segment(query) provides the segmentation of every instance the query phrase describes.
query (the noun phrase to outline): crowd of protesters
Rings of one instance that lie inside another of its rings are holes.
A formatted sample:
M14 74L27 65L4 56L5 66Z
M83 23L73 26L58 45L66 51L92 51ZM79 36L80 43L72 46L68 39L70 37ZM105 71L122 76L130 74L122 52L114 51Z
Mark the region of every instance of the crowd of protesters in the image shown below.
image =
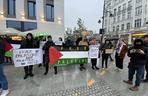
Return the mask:
M100 49L98 58L102 58L102 67L103 69L107 69L108 67L108 59L110 58L112 62L113 60L111 56L114 52L115 53L115 57L116 71L120 72L123 68L124 59L127 52L127 55L130 59L130 61L128 65L128 80L124 80L123 82L124 82L131 85L133 84L133 79L135 72L136 74L136 76L135 85L129 89L133 91L138 91L139 87L141 82L148 82L148 37L147 35L142 38L139 38L134 41L132 47L128 47L128 45L124 40L120 39L119 39L117 45L116 43L116 47L114 47L112 42L110 38L106 39L104 43L100 45ZM53 41L51 36L48 36L48 39L45 44L44 44L42 49L45 51L44 56L43 64L45 68L45 72L44 75L47 75L49 68L49 51L48 49L52 46L58 45L63 46L61 45L68 46L81 46L98 45L98 43L95 37L91 38L91 40L88 40L84 37L78 38L75 43L74 41L73 41L69 38L67 38L65 42L63 41L61 37L58 38L60 39L54 42ZM5 45L7 40L9 44L9 41L4 38L0 38L0 92L1 96L7 96L7 95L9 92L8 88L8 84L5 74L4 76L3 66L6 58L5 57ZM20 47L21 49L26 48L26 49L39 48L40 46L40 42L39 40L35 40L32 34L30 33L28 33L25 38L22 42ZM25 66L24 68L25 76L24 74L24 79L27 79L29 76L32 77L34 76L33 71L33 65L29 65L31 66ZM93 58L91 59L92 69L95 70L99 70L99 68L97 65L97 58ZM86 67L82 64L80 64L80 71L86 70ZM55 70L57 70L57 67L54 67ZM55 74L57 74L57 71L55 71ZM41 65L40 63L39 68ZM105 63L105 67L104 65ZM146 78L145 76L146 74Z

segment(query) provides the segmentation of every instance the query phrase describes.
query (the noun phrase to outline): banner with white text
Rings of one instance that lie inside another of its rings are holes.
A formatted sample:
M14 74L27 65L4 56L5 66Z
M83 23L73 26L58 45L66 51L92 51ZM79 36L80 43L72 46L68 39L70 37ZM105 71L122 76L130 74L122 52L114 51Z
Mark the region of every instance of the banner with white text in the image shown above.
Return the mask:
M43 62L43 58L42 51L41 49L16 49L18 50L13 50L13 60L15 67L21 67L26 66L39 64Z

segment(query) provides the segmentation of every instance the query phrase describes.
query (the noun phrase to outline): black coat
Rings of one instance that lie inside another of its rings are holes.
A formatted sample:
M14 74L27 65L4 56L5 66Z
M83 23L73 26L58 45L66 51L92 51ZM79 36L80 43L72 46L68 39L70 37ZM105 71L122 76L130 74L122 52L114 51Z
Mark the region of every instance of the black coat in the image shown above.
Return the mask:
M43 47L43 50L45 50L45 58L44 58L46 63L50 62L49 61L49 49L50 47L55 45L53 41L51 40L50 40L46 42Z
M4 43L2 38L0 38L0 64L4 63L5 54L4 56L5 53L4 48Z
M30 41L26 39L22 41L20 49L21 48L22 49L26 48L27 49L35 48L35 44L34 40L30 40Z
M107 49L112 49L113 45L112 43L107 43L109 44L105 43L102 45L101 44L100 50L102 51L102 55L109 55L111 54L106 54L105 51Z
M131 47L130 49L129 47L128 54L127 54L129 58L130 56L130 61L129 66L136 67L140 66L144 66L146 63L147 59L146 58L147 50L143 47L139 48ZM138 49L139 51L139 49L143 50L145 54L143 54L139 53ZM133 53L130 53L131 50L137 50Z

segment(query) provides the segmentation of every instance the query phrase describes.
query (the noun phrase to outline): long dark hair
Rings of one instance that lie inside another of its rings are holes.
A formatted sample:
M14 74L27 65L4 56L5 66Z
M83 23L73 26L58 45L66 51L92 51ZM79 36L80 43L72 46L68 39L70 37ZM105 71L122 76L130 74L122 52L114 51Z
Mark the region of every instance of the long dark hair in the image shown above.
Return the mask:
M34 38L32 33L28 33L26 36L26 40L30 41L28 38L28 36L31 36L31 40L32 42Z

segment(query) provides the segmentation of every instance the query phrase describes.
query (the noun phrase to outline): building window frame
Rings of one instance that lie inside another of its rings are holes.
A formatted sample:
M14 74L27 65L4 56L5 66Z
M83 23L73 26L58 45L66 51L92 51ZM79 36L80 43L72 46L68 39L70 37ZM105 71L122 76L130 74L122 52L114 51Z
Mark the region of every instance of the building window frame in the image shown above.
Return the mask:
M54 22L54 18L55 16L54 15L55 11L54 13L55 9L54 11L54 5L52 4L46 4L46 8L45 6L46 10L46 21ZM50 12L51 15L48 19L48 13L47 15L48 11L47 13L47 7L51 7L51 11L50 9L51 13Z
M10 0L12 1L8 0L7 1L7 17L10 18L16 18L16 0ZM12 8L13 12L11 14L10 10L11 12L10 7L11 5L13 9ZM10 5L10 3L11 2L14 4Z
M28 0L27 3L27 7L28 15L28 19L36 20L36 1ZM29 7L30 9L29 4L30 3L34 4L33 5L33 10L32 8L33 14L33 16L30 16L30 11Z

